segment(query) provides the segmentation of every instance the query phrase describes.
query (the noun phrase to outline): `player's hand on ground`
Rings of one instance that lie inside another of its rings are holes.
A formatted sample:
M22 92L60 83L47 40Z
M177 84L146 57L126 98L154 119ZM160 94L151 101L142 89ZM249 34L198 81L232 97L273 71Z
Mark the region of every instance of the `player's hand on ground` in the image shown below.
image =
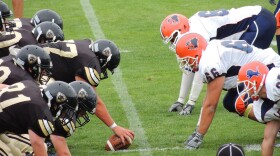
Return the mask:
M117 135L121 138L123 143L125 144L125 138L127 141L131 141L129 139L131 138L133 141L134 137L134 132L128 129L124 128L120 126L117 126L112 129L116 135Z
M195 135L191 134L193 135L187 143L188 144L184 147L187 149L195 149L199 148L203 141L203 135L198 132L196 132Z
M181 112L178 114L183 115L191 115L192 112L194 108L194 105L186 104L183 108Z
M184 104L177 101L176 102L172 104L168 111L171 112L181 112L183 108L183 106Z
M186 141L184 143L186 146L190 140L194 138L197 132L196 129L195 129L193 133L189 136L188 137Z

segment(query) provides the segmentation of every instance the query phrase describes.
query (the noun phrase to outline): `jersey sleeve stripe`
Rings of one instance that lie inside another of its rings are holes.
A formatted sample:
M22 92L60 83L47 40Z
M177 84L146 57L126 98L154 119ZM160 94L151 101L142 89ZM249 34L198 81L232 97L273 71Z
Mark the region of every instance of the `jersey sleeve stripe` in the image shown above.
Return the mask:
M96 70L91 68L85 67L85 71L88 82L89 81L91 85L96 86L99 84L100 77L97 71Z
M31 146L31 144L29 138L25 137L21 135L13 134L6 134L8 137L16 140L29 146ZM29 136L28 134L27 136Z
M52 123L51 123L46 120L38 120L40 127L45 136L49 136L54 130Z

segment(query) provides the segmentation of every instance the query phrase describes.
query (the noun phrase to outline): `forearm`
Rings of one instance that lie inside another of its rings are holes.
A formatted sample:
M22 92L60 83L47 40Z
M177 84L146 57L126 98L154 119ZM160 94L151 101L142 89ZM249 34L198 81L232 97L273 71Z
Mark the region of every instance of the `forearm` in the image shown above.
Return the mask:
M200 122L198 129L198 132L204 135L206 134L213 120L216 110L216 105L212 105L208 103L204 103L203 106Z
M273 154L275 140L278 130L279 132L280 125L280 121L276 120L275 120L268 122L266 125L264 132L264 138L262 144L262 156L272 156Z
M69 149L65 138L60 136L55 135L51 135L50 137L56 151L57 156L71 156L70 150Z
M33 153L34 151L35 156L47 156L47 152L43 142L31 142L32 147L33 149Z
M214 117L219 100L222 90L224 82L225 77L219 77L215 79L207 85L207 90L205 99L203 103L201 114L200 125L199 123L198 132L201 134L205 135L207 132L211 124Z
M105 104L103 103L102 98L101 100L98 96L98 99L96 109L95 115L105 124L109 127L114 123L114 121L110 115Z

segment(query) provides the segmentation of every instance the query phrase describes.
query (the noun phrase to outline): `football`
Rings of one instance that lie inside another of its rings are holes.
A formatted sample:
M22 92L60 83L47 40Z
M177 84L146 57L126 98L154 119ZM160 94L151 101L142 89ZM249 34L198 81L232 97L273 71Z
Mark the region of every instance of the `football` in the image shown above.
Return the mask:
M126 149L132 144L133 139L130 138L129 141L125 140L125 144L123 144L120 137L119 137L115 134L111 136L107 141L105 146L105 150L108 151L114 151Z

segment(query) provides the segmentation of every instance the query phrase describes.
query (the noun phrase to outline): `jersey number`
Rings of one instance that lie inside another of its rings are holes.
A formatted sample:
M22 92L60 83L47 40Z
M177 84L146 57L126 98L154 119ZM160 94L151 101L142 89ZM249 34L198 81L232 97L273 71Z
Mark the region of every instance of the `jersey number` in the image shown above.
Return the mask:
M201 17L207 17L205 18L209 17L220 16L224 16L229 14L229 11L224 9L219 9L221 10L207 11L202 11L197 14Z
M247 53L251 53L253 50L252 46L247 43L246 41L242 40L239 40L235 41L224 41L220 43L224 46L224 47L237 49L243 51Z
M220 75L218 71L217 73L217 70L214 68L213 67L210 71L210 73L206 72L205 71L206 80L207 78L207 83L211 82L211 81ZM212 74L213 78L211 76Z
M22 94L18 94L18 96L13 98L10 98L6 100L1 102L0 105L0 112L4 111L2 110L4 109L15 104L26 101L30 101L31 100L30 97L25 96ZM17 83L15 84L10 86L2 89L0 92L0 97L3 93L8 92L14 92L23 90L25 87L23 83Z

